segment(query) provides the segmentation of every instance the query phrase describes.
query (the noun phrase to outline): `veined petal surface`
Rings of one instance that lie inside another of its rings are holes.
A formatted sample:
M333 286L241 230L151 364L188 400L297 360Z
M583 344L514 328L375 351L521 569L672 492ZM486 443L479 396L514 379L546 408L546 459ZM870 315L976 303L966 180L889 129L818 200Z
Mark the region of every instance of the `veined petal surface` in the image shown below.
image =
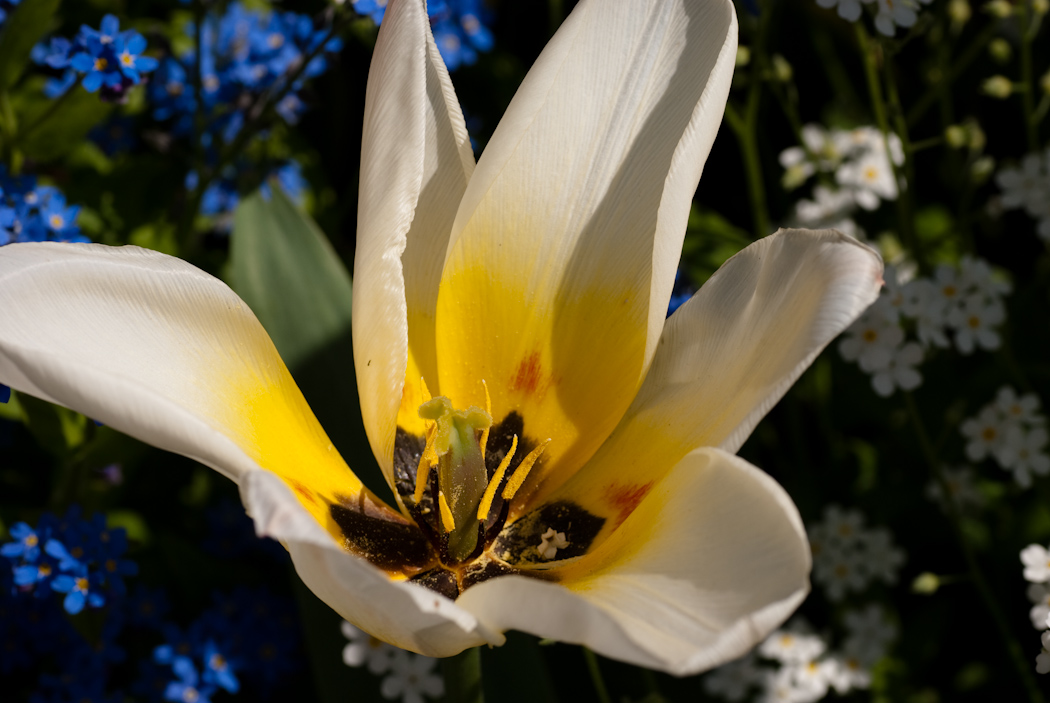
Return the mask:
M537 441L552 438L542 465L523 490L527 495L541 479L556 484L582 464L609 434L636 393L655 348L671 290L691 200L722 115L735 58L736 22L732 4L724 0L619 0L615 2L582 0L546 47L518 91L478 163L456 217L437 303L439 388L458 407L484 403L481 379L489 385L495 419L517 410L525 419L525 433Z
M15 389L73 409L150 444L198 460L238 482L254 470L267 469L287 481L320 525L332 525L325 502L319 498L362 496L363 486L342 460L313 415L262 326L240 298L221 281L178 259L145 249L69 243L27 243L0 247L0 381Z
M552 570L558 582L515 576L491 580L466 591L456 602L494 630L517 629L567 642L583 644L606 656L679 675L693 674L740 656L788 617L806 596L811 562L808 541L794 504L775 481L743 460L718 449L706 448L689 453L653 488L613 535L594 551L572 563Z
M639 394L614 432L586 466L545 500L572 500L597 516L612 518L604 534L621 521L659 477L696 446L716 446L735 453L759 421L812 362L816 355L877 298L883 266L877 252L836 231L782 230L747 247L724 264L699 291L667 320L661 343Z
M255 472L245 477L240 486L242 500L255 521L258 534L278 539L290 552L297 571L307 586L320 598L343 617L370 634L399 647L429 656L451 656L467 648L484 644L501 645L506 638L486 627L472 614L459 607L456 602L423 587L403 581L391 580L387 574L363 559L350 555L338 546L303 507L285 484L267 472Z
M406 376L416 382L407 388L401 422L417 433L423 430L417 414L419 377L436 380L434 344L434 314L439 280L454 216L475 163L459 104L431 33L425 7L421 0L400 0L390 3L378 37L369 74L364 122L357 239L354 273L353 328L355 363L366 431L382 470L393 488L392 459L394 435Z

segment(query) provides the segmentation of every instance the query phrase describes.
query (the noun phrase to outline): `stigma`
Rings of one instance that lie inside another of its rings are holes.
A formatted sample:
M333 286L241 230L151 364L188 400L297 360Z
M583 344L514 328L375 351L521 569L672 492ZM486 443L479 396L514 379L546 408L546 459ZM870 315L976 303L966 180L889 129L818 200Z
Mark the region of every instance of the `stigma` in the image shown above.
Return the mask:
M506 515L506 510L493 509L496 505L503 507L512 500L543 453L547 442L539 444L521 458L511 473L510 468L518 454L519 437L514 433L510 446L493 472L486 463L490 432L493 426L490 397L484 381L486 408L472 406L457 410L449 398L437 395L419 405L418 414L426 423L426 443L419 458L411 501L416 506L423 506L429 490L431 503L438 513L432 524L438 529L441 551L452 564L463 563L479 556L493 527L498 531Z

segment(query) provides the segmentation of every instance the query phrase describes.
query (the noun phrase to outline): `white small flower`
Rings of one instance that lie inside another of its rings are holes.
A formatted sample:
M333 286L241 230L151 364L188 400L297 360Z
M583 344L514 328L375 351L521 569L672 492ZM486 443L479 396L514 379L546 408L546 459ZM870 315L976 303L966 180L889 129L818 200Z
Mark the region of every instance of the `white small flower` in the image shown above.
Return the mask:
M1041 215L1050 189L1050 150L1044 153L1032 152L1023 157L1019 168L1003 168L996 176L996 182L1002 191L1002 206L1007 209L1022 208L1034 217Z
M843 187L850 188L858 205L867 210L876 210L881 200L893 200L897 198L898 191L892 166L884 150L872 149L865 152L860 158L846 162L836 172L836 180Z
M840 17L848 21L853 22L859 19L862 12L860 0L816 0L819 6L828 9L838 6L837 12ZM863 0L870 3L873 0Z
M372 674L382 674L390 669L392 660L396 654L402 650L386 643L364 632L347 621L343 621L341 625L342 634L351 641L343 648L343 662L352 667L366 666Z
M1021 561L1024 565L1024 579L1034 583L1041 583L1050 581L1050 551L1038 544L1031 544L1022 550L1020 554Z
M834 663L830 681L831 685L839 695L844 695L854 689L868 689L871 685L871 674L856 657L848 656L843 657L835 655L828 659Z
M1050 147L1044 152L1033 152L1024 156L1019 168L1004 168L996 175L996 181L1002 191L1001 203L1005 209L1023 208L1027 214L1038 221L1037 232L1043 239L1050 239Z
M757 649L760 655L766 658L776 660L786 664L797 664L811 661L818 658L826 650L826 645L820 637L798 631L794 628L774 631Z
M848 214L854 210L855 202L851 192L847 190L833 190L824 186L817 185L813 190L813 200L801 200L796 204L794 220L797 224L809 227L825 226L829 223L845 219Z
M958 270L954 267L942 263L935 268L933 279L934 289L946 308L950 309L959 304L964 299L965 284L962 280Z
M1044 648L1036 658L1036 669L1037 673L1044 674L1050 672L1050 653Z
M977 346L989 351L998 349L1001 344L1001 339L994 327L1005 320L1005 312L1000 301L987 301L978 295L968 296L961 307L954 308L948 315L948 322L955 330L954 338L957 349L964 354L971 354Z
M836 504L826 506L824 513L824 521L822 526L830 544L847 549L854 548L863 530L864 516L859 510L844 509Z
M983 507L986 498L977 485L973 467L963 466L955 468L945 467L943 471L949 494L961 512L973 512ZM947 503L941 489L940 483L932 480L927 486L926 493L927 497L936 502L947 512Z
M828 599L834 602L842 600L848 591L860 592L865 588L868 582L868 567L859 551L840 551L814 565L813 578L820 583Z
M876 28L883 35L892 37L895 33L895 25L906 28L914 26L917 19L916 9L918 5L911 0L879 0L879 8L875 21Z
M996 452L1003 443L1006 435L1011 426L994 406L985 406L976 417L965 420L960 427L960 431L968 440L965 450L968 458L972 461L979 461Z
M423 703L424 697L439 698L444 695L444 684L441 676L433 672L436 659L415 654L399 649L391 662L390 670L381 683L380 691L384 698L391 700L399 699L404 703Z
M888 617L884 608L876 603L871 603L864 607L846 611L843 618L848 635L844 648L848 654L856 656L869 663L873 663L885 655L890 644L895 641L898 635L898 628Z
M905 552L893 545L892 535L887 528L875 528L861 535L861 542L865 556L864 560L871 575L891 585L897 582L898 572L906 557Z
M803 696L797 687L793 669L789 667L783 667L774 671L767 671L763 679L761 695L757 699L758 703L807 703L810 699Z
M1032 485L1032 474L1043 475L1050 473L1050 457L1044 451L1050 437L1045 428L1039 427L1026 431L1019 426L1009 428L1003 443L996 452L996 459L1004 469L1012 471L1016 482L1024 489Z
M1012 387L1005 386L1000 388L994 401L995 405L1004 416L1018 423L1039 424L1045 422L1045 418L1038 413L1040 402L1038 397L1034 394L1029 394L1019 397Z
M801 700L818 701L826 696L836 671L836 664L831 660L815 660L789 665L798 692Z
M1038 583L1031 583L1028 587L1026 593L1030 601L1034 604L1030 611L1030 618L1034 628L1037 630L1043 630L1048 627L1047 621L1050 616L1050 588L1046 584Z
M945 332L949 307L942 293L930 279L921 278L910 281L903 289L904 299L902 310L905 315L915 320L917 338L926 347L934 346L947 349L951 344Z
M541 542L536 548L541 557L546 560L553 559L556 555L558 549L563 549L570 545L564 532L557 532L552 528L548 528L541 536Z
M923 361L923 351L920 345L914 342L910 342L894 349L891 353L889 362L885 367L875 372L872 378L872 385L876 393L883 397L889 397L898 388L902 390L909 391L919 387L922 380L921 374L914 368Z
M706 674L702 680L704 689L707 693L719 696L728 701L734 702L744 700L753 688L762 682L765 670L759 667L753 653L749 653L743 657L723 665Z
M959 264L959 281L965 287L982 296L993 299L1009 294L1013 288L1008 280L996 274L987 261L967 255L962 257Z
M904 338L904 332L897 322L887 318L877 310L869 309L848 328L839 344L839 352L846 361L856 361L862 370L869 373L886 369L891 363L895 349L901 344Z
M1041 674L1050 673L1050 648L1050 631L1041 634L1042 652L1037 656L1036 663L1036 671Z

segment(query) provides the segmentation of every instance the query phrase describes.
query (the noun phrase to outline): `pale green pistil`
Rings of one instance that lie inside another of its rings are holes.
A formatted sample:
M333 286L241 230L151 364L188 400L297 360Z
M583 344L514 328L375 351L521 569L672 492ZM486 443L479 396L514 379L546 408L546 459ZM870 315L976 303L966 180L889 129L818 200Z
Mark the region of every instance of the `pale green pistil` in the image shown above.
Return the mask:
M477 547L479 521L477 516L478 506L488 483L486 466L478 435L492 425L490 413L475 406L462 410L454 409L449 398L438 396L420 405L419 414L421 418L435 422L433 441L433 449L438 458L438 487L448 504L455 526L449 533L448 547L450 556L457 560L466 560Z

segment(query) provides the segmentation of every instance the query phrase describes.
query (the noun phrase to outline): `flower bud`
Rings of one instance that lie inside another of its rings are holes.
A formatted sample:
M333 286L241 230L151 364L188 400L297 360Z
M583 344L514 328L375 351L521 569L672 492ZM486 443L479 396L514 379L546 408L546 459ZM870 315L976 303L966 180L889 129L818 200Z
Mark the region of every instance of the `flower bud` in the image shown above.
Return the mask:
M948 7L948 14L953 28L957 30L967 23L970 19L972 15L972 10L968 0L950 0Z
M793 75L793 70L789 62L781 54L775 54L772 58L773 78L779 82L787 82L791 80Z
M988 50L990 55L994 61L1001 65L1007 63L1010 59L1012 55L1012 48L1009 42L1001 38L996 38L991 41L988 46Z
M983 156L975 161L971 168L971 176L975 184L980 184L987 180L995 170L995 162L993 158L989 156Z
M1013 7L1008 0L992 0L983 6L983 10L994 17L1002 19L1009 17L1013 14Z
M1014 87L1011 81L1003 75L997 75L984 80L981 85L982 92L991 97L998 99L1004 99L1009 97L1013 92Z
M961 125L951 125L945 129L944 137L949 146L957 149L966 146L968 142L967 133L966 129Z
M925 595L932 595L940 588L940 580L938 576L930 572L924 572L914 579L911 588L914 593Z

